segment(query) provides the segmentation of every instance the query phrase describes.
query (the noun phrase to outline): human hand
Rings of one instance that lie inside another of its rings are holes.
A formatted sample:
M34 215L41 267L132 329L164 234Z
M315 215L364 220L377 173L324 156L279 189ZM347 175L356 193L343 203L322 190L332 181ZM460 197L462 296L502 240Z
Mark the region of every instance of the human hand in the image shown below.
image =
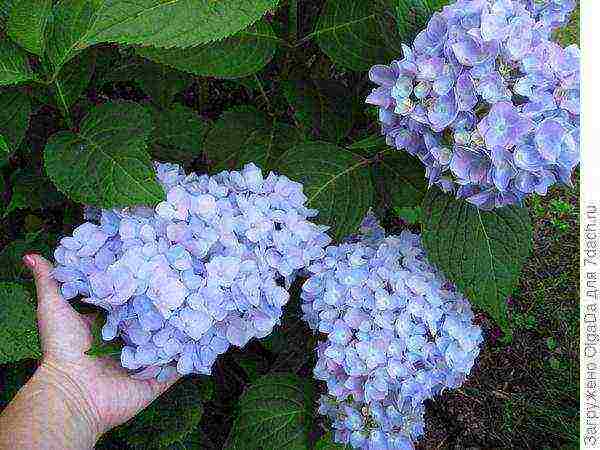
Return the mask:
M90 347L92 342L91 327L94 317L81 315L60 295L57 284L50 276L51 264L40 255L26 255L23 260L33 273L37 290L38 302L38 324L43 356L42 362L36 373L37 377L55 388L65 396L65 401L70 403L83 414L93 433L101 434L125 422L147 406L173 384L175 380L168 383L160 383L155 380L139 380L131 378L118 362L108 358L89 357L85 353Z

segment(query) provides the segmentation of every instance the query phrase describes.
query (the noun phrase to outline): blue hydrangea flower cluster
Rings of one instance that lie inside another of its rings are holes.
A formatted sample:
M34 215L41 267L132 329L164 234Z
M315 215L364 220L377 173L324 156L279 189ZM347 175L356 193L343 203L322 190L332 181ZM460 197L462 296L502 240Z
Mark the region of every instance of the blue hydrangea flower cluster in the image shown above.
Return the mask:
M579 162L580 92L579 48L574 45L564 48L551 41L552 30L565 23L575 5L574 0L460 0L432 16L427 26L415 39L411 47L403 45L403 59L372 67L369 74L371 80L378 85L365 101L379 107L379 119L388 144L419 158L424 165L429 183L466 200L484 210L520 203L530 193L545 195L549 187L558 182L569 184L572 172Z
M186 176L178 165L156 164L157 178L166 191L166 199L154 208L142 207L96 211L87 216L96 219L96 223L86 222L62 239L54 254L57 265L53 273L65 298L70 299L82 294L85 301L103 308L109 313L101 334L106 341L119 336L126 342L121 354L121 364L139 378L167 379L176 374L210 374L215 359L232 345L242 347L252 338L267 336L281 319L283 305L289 300L288 288L299 272L324 256L324 249L331 241L325 227L308 221L318 212L305 206L306 198L301 184L271 172L265 178L258 167L250 163L240 171L223 172L214 176L191 174Z
M326 248L326 258L310 267L313 274L303 285L302 294L304 316L312 329L325 334L326 338L317 348L318 361L314 370L315 378L327 382L327 394L321 397L319 411L332 420L335 442L349 445L356 449L379 450L414 449L413 443L424 433L424 402L447 388L456 388L462 384L473 367L482 339L481 329L473 323L473 315L469 302L427 261L419 236L404 230L399 236L385 237L383 230L369 218L365 236L352 242Z

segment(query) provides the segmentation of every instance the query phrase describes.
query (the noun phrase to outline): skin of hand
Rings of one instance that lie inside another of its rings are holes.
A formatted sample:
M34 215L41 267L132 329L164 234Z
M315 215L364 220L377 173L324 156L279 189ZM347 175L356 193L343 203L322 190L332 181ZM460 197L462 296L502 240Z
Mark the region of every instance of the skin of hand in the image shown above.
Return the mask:
M38 298L38 325L43 357L35 373L0 416L0 449L91 449L101 434L129 420L169 388L176 380L169 383L160 383L155 380L137 380L130 377L117 361L107 358L96 358L85 355L92 343L91 328L94 318L77 313L67 301L60 295L57 283L50 276L51 264L40 255L27 255L22 259L34 275Z

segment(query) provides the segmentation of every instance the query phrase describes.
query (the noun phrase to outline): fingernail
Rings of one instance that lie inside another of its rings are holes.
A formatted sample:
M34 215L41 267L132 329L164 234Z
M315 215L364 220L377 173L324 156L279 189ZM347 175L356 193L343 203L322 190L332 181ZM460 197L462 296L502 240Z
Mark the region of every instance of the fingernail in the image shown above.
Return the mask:
M23 258L24 263L31 269L34 269L36 264L36 262L34 256L30 254L26 254Z

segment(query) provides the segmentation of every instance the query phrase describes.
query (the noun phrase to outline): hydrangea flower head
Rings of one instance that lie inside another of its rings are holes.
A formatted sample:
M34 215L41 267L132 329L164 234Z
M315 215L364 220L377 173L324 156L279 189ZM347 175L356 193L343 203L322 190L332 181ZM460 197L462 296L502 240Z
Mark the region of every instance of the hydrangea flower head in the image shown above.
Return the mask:
M314 370L315 377L327 383L327 394L321 397L319 411L331 419L335 441L359 449L413 449L413 443L424 433L424 401L440 393L443 389L460 387L470 372L478 355L482 336L480 328L473 324L473 316L469 302L427 261L419 236L406 231L396 236L383 236L381 227L369 217L363 225L364 238L354 237L350 243L328 247L322 265L312 265L313 275L303 284L302 295L304 316L312 329L325 334L326 338L317 348L318 361Z
M257 166L248 163L241 171L222 172L213 176L184 173L178 165L156 163L157 178L166 191L166 199L154 208L142 207L87 212L88 221L76 228L72 235L63 238L54 254L57 265L53 273L66 299L82 295L85 301L103 308L109 313L101 334L106 341L120 336L125 342L121 355L122 365L141 378L155 377L165 380L176 373L185 374L193 373L210 374L215 359L232 345L242 347L253 337L266 337L280 320L283 307L289 299L287 288L300 272L324 256L324 247L330 243L326 228L309 221L318 211L306 208L302 185L272 172L265 177Z
M569 185L572 172L579 161L579 58L579 48L574 45L564 48L551 41L552 30L566 23L575 5L575 0L460 0L432 16L426 28L419 33L411 46L403 45L403 58L388 65L375 65L369 72L370 79L377 85L365 101L378 107L382 130L388 144L419 158L424 165L429 183L487 210L520 202L532 192L544 195L549 187L559 181Z

